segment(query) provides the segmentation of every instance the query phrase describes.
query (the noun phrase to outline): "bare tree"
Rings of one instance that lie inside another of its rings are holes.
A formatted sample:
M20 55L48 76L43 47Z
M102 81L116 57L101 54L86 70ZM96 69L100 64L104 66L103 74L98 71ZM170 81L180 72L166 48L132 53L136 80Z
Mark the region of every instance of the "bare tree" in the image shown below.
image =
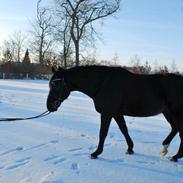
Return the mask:
M95 32L95 27L94 29L93 23L97 20L102 19L111 15L115 13L119 10L121 0L107 0L109 1L103 0L93 0L95 1L87 0L55 0L57 4L60 8L64 8L66 15L66 16L70 18L70 23L69 25L71 37L74 44L75 50L75 58L76 66L80 65L79 64L80 43L81 40L84 39L86 40L88 36L88 31L92 37Z
M3 50L3 57L2 61L4 62L11 61L12 60L12 56L11 52L9 48L5 48L7 49Z
M12 60L14 56L13 57L14 53L14 49L16 48L12 47L12 46L9 40L4 40L2 46L2 54L3 56L2 61L6 62L7 61L12 61Z
M160 69L160 67L157 60L154 61L154 66L153 73L158 73Z
M72 54L71 42L70 27L70 18L67 14L64 9L60 9L56 4L55 14L53 26L54 30L54 37L57 42L61 44L62 48L62 52L61 50L60 54L62 62L62 67L67 68L68 64L69 65L68 61Z
M38 0L37 5L37 16L36 20L32 25L33 29L34 30L29 32L31 32L33 37L33 41L31 44L32 49L38 54L38 62L42 64L44 63L44 60L46 52L49 51L49 50L53 43L53 39L51 38L52 28L52 17L48 8L44 7L41 6L41 4L42 0Z
M26 38L26 36L20 31L15 31L10 37L10 42L15 49L14 52L14 57L15 61L16 61L20 62L21 60L22 51L24 51L23 49Z
M115 52L113 57L112 60L112 61L114 65L118 65L119 60L119 56L118 56L117 52Z
M24 51L24 45L26 38L26 36L20 31L16 31L14 32L10 35L9 34L9 39L5 40L4 39L3 47L3 51L4 49L7 53L7 49L8 51L11 55L11 60L13 60L19 62L21 61L22 54Z
M142 73L146 74L150 74L151 72L151 67L148 61L146 61L144 67L143 65L144 69L144 72Z
M179 73L177 66L175 62L175 60L173 60L171 64L170 72L171 71L173 73Z
M141 65L141 60L140 56L136 54L136 56L135 54L132 58L131 56L130 62L130 66L133 67L140 67Z

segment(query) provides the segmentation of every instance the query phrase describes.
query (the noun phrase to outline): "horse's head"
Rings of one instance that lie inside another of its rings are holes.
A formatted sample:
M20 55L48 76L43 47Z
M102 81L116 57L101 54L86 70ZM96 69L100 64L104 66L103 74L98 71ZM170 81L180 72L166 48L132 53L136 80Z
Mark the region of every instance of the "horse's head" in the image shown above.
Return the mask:
M63 69L59 68L59 70L54 70L56 69L52 68L53 75L51 79L50 78L49 87L50 89L47 100L47 109L51 112L52 112L56 111L63 101L69 96L70 92L70 90L67 83L66 82L64 77L64 73L67 72Z

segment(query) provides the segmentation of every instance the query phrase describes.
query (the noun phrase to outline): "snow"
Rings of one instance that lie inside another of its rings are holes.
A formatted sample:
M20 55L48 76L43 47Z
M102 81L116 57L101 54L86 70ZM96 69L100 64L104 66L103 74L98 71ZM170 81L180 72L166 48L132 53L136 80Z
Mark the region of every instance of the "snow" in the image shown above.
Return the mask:
M139 118L125 117L128 125L129 131L135 145L134 149L135 155L125 155L127 146L123 136L114 121L111 124L108 136L106 140L103 154L96 160L90 159L89 155L95 150L98 142L98 137L100 122L100 116L95 110L91 99L83 94L75 91L61 106L58 111L53 113L46 117L27 121L5 122L0 122L0 183L101 183L176 183L182 183L183 177L183 159L176 163L170 161L169 157L173 155L177 152L179 145L179 136L175 138L169 148L169 153L166 158L161 158L161 143L168 134L170 130L169 126L162 115L146 118ZM36 115L46 110L46 100L48 92L48 81L8 80L0 80L0 117L28 117Z

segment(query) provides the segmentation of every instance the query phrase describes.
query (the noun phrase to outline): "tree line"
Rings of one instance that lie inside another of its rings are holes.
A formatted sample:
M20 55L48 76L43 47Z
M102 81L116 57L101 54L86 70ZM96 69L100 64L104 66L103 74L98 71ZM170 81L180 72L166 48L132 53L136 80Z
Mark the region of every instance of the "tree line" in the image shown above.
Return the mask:
M10 35L8 39L4 40L1 51L2 52L2 56L0 68L1 73L19 73L23 74L28 73L29 75L34 74L50 74L50 67L54 65L66 68L82 65L118 65L118 57L116 54L113 60L109 61L99 61L93 56L82 54L88 50L94 47L95 41L101 34L95 29L95 23L99 21L105 21L106 18L110 16L114 16L120 9L121 0L96 0L92 1L88 0L52 0L52 3L46 5L43 0L38 0L36 6L36 12L35 19L31 21L31 29L27 32L23 32L20 30L16 31ZM140 59L138 55L131 59L130 67L124 66L124 67L133 72L140 73L166 73L170 71L166 66L156 66L152 69L147 60L144 65L140 63ZM172 66L171 72L178 72L175 62Z
M25 55L22 61L23 62L17 62L7 61L0 64L0 77L3 78L27 78L36 79L34 78L41 79L48 79L51 74L51 69L52 65L48 64L35 63L31 63L28 48L25 53ZM143 74L149 74L158 73L165 74L170 72L173 73L180 74L176 65L175 61L173 61L170 68L169 69L166 65L162 66L158 65L157 60L154 64L154 68L150 65L148 61L146 61L143 65L141 58L137 55L131 58L129 65L130 66L124 66L118 65L118 57L116 54L113 59L110 61L106 61L104 60L99 62L95 57L86 57L82 65L98 65L115 66L119 66L124 68L134 73ZM3 77L3 73L7 75Z

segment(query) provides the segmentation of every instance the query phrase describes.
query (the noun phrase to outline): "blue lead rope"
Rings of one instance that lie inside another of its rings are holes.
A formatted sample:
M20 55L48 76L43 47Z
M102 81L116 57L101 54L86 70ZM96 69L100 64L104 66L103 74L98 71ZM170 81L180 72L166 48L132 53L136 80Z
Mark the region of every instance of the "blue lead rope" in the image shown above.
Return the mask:
M27 117L24 118L0 118L0 121L14 121L27 120L34 119L46 116L50 114L52 112L49 112L48 110L36 116L30 117L25 118Z

